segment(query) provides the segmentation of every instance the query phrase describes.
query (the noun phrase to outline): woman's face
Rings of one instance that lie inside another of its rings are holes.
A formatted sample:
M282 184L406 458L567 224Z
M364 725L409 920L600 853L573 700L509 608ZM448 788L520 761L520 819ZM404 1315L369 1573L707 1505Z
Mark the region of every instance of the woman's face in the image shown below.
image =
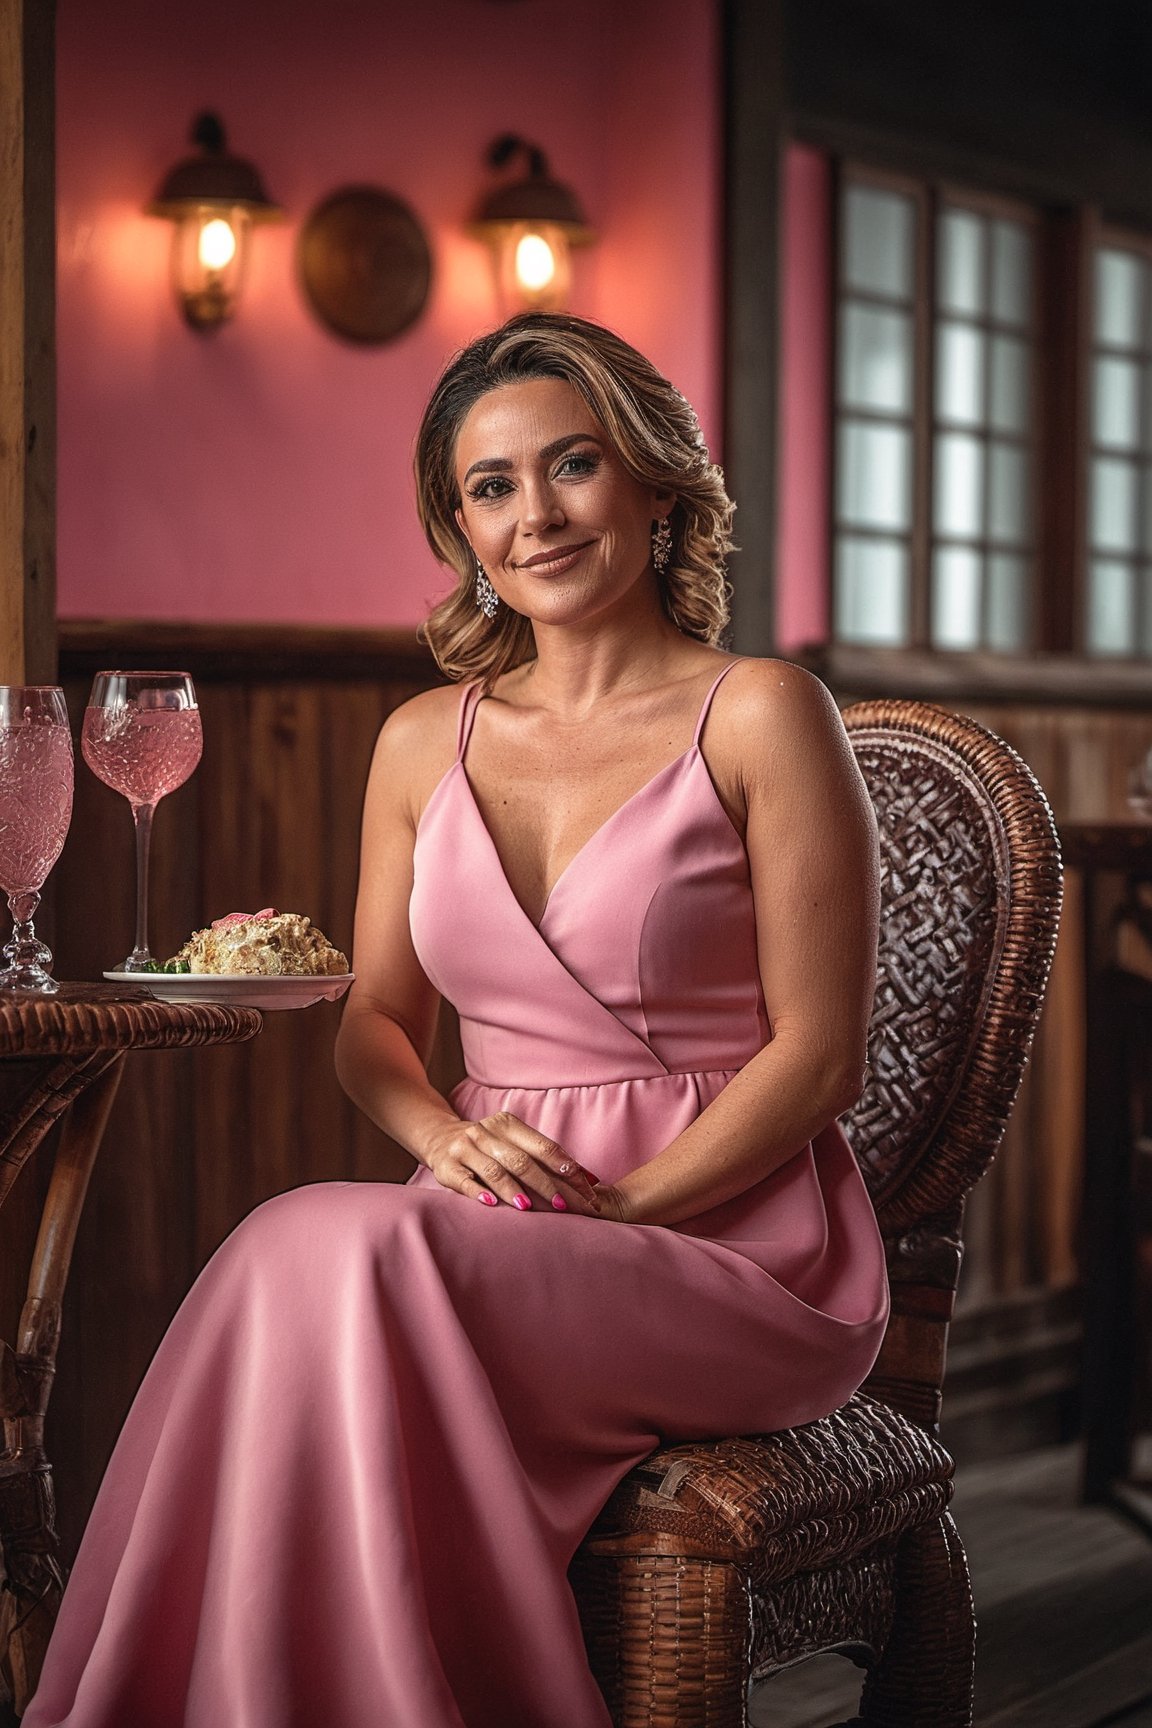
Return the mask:
M625 596L651 568L651 523L669 513L675 496L646 487L628 474L605 432L574 388L562 379L544 378L498 387L476 401L460 428L456 449L456 476L461 498L456 520L502 600L516 611L540 623L571 623L591 616Z

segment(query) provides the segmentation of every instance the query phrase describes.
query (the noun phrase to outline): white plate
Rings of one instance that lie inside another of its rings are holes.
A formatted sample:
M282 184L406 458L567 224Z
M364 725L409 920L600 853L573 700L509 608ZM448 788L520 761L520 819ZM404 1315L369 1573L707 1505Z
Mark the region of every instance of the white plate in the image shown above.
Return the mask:
M171 1003L219 1003L268 1010L301 1009L322 1000L336 1000L345 994L355 974L291 976L265 976L245 974L177 974L107 971L103 975L107 981L143 986L159 999Z

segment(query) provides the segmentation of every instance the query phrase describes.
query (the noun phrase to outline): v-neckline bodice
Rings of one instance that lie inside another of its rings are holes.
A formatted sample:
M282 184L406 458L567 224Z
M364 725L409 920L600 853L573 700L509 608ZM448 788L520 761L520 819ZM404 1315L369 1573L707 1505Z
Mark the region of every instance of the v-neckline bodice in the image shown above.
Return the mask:
M587 855L638 802L679 769L687 770L704 763L699 744L717 687L740 660L730 660L714 678L705 695L697 716L691 743L640 786L585 838L558 874L546 893L539 916L535 918L517 895L469 777L465 759L477 709L484 694L481 686L474 684L465 687L459 711L456 759L434 790L417 825L418 832L432 806L456 777L463 781L469 802L508 895L528 925L541 935L557 892ZM727 821L731 822L706 768L705 774L712 797Z
M694 742L641 785L598 825L577 848L557 875L546 893L539 917L535 919L517 895L469 778L463 758L459 758L452 768L459 771L475 814L491 849L499 873L510 895L527 921L538 933L542 932L556 893L588 852L635 804L675 770L689 765L690 759L701 758L698 745Z

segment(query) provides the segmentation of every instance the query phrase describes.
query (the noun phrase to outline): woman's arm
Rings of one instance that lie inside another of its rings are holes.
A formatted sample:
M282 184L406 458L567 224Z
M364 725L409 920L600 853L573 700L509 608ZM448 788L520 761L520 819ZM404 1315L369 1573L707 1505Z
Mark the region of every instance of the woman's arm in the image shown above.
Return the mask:
M750 662L730 676L717 698L706 740L709 769L727 805L747 813L746 841L755 903L759 967L773 1039L673 1143L601 1194L605 1214L628 1222L677 1223L739 1194L783 1164L859 1096L866 1057L866 1035L875 984L878 916L878 854L873 810L834 703L823 685L802 670L779 662Z
M365 797L354 940L355 981L349 994L336 1046L336 1072L345 1091L370 1119L431 1170L443 1186L476 1198L486 1193L512 1204L525 1189L550 1203L559 1194L570 1208L594 1215L601 1209L588 1180L556 1144L510 1115L465 1124L428 1079L426 1068L435 1033L440 998L419 964L411 939L408 916L418 815L450 758L459 694L439 689L414 698L388 719L377 742Z

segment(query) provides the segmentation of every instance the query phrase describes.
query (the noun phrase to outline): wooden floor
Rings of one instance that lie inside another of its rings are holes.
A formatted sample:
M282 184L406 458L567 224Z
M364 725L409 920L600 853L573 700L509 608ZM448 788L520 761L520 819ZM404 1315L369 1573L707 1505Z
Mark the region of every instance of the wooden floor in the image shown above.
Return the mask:
M1063 1447L958 1470L954 1514L969 1557L978 1622L975 1725L983 1728L1152 1728L1152 1539L1118 1513L1076 1504L1077 1450ZM858 1705L859 1671L842 1658L824 1657L802 1665L757 1689L749 1718L755 1728L823 1728L850 1720Z

